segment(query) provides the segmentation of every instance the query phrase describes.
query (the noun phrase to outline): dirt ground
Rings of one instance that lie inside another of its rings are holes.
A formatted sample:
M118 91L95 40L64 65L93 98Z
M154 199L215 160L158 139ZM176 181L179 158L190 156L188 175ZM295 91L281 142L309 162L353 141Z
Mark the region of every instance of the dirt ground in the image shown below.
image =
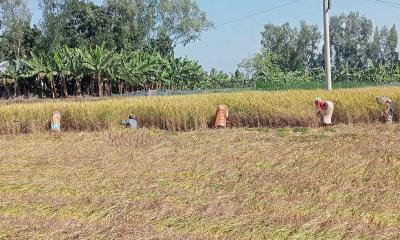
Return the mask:
M0 136L0 239L400 239L400 126L367 125L363 126L343 126L326 129L295 128L291 129L251 129L211 130L180 133L155 130L125 130L83 133L16 135Z

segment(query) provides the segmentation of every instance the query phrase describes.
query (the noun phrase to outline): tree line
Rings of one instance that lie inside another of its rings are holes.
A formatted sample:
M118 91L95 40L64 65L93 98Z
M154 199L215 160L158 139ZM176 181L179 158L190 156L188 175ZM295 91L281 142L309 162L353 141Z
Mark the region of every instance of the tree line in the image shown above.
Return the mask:
M0 79L0 96L8 97L37 95L43 97L66 97L72 95L86 95L101 96L132 91L155 89L205 89L235 87L249 87L255 84L272 83L323 82L324 77L323 40L317 25L310 25L302 20L298 26L266 24L261 37L262 52L242 62L236 72L229 74L213 69L208 73L195 61L184 58L175 58L174 53L175 46L184 45L200 39L201 33L214 26L194 0L104 0L103 4L97 5L89 0L39 0L43 18L38 25L31 25L31 14L27 6L27 0L0 0L0 59L3 63ZM331 33L333 74L334 82L380 82L400 81L399 54L397 50L398 42L398 34L395 25L390 26L375 27L370 19L356 12L331 17Z
M357 82L361 81L381 83L400 80L399 54L397 50L398 42L398 33L395 25L378 27L374 27L372 21L356 12L331 17L331 44L333 75L334 82L347 81ZM282 25L266 24L262 36L262 52L242 62L241 66L247 73L251 77L260 83L275 82L291 82L324 81L324 59L322 35L317 25L308 25L305 21L301 21L298 27L291 27L288 22Z
M105 43L107 49L125 50L152 49L165 55L171 53L174 47L180 44L185 45L200 38L201 33L214 25L208 18L206 13L199 8L195 0L104 0L103 4L97 5L90 0L39 0L39 9L42 13L42 19L38 25L31 25L32 15L27 6L27 0L0 0L1 26L1 42L0 55L1 59L16 59L29 56L30 52L49 52L60 47L67 46L72 48L95 46Z
M120 94L142 90L159 89L187 90L196 89L212 89L232 87L240 87L246 84L244 76L238 72L231 75L226 74L221 71L212 70L207 74L197 62L186 58L177 58L172 55L164 56L157 52L147 52L143 50L129 51L108 50L103 43L99 46L84 48L70 48L66 46L53 51L51 55L31 53L31 57L27 59L20 59L9 61L0 76L0 84L5 90L6 95L3 97L9 98L15 96L39 96L43 98L50 97L54 98L61 97L88 95L97 96L110 96L113 92Z
M1 20L0 59L5 62L0 77L0 90L6 98L12 97L37 95L43 98L48 97L52 98L85 95L102 96L133 91L153 89L208 89L232 87L241 87L249 84L240 72L229 74L213 69L209 72L204 71L197 61L174 57L174 48L178 45L185 45L200 38L202 32L214 25L193 0L105 0L102 5L96 5L92 1L74 0L39 0L43 18L39 25L31 25L31 17L26 0L0 0Z

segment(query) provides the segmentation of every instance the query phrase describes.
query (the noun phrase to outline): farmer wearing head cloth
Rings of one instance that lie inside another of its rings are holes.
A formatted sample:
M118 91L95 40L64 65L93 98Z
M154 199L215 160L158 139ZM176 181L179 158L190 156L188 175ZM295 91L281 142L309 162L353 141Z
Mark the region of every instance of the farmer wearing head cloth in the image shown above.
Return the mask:
M61 116L60 112L56 111L57 112L53 112L51 122L51 130L54 132L60 132L61 130Z
M384 96L380 96L376 98L376 100L379 105L384 106L384 109L382 113L382 117L384 121L384 123L390 124L393 122L394 108L394 102L389 98Z
M334 109L334 105L333 103L329 101L325 101L319 98L318 98L314 101L316 108L317 112L317 116L320 117L322 126L327 126L332 125L332 117Z
M228 108L224 105L220 105L217 107L216 116L214 127L217 128L226 128L227 126L227 119L229 116L228 112Z

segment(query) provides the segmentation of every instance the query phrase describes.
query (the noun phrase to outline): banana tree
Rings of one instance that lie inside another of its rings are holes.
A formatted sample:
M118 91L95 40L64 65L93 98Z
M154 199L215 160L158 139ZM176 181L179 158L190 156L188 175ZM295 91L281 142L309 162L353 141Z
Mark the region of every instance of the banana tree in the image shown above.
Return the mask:
M143 87L147 90L154 88L158 88L158 84L160 79L160 75L162 56L158 53L147 53L143 51L138 51L135 53L134 60L132 66L132 72L134 73L136 81Z
M132 70L131 59L129 59L128 55L124 53L120 54L118 54L114 56L114 63L108 67L106 71L108 79L109 78L111 82L112 83L116 83L118 87L118 91L120 95L122 95L124 87L125 84L131 81L130 80L132 75L131 72Z
M9 69L10 65L10 63L8 62L6 62L5 68L0 71L0 82L1 86L2 86L6 89L7 93L7 97L10 98L11 98L10 90L14 84L15 79L14 81L11 71L10 73L11 69Z
M79 50L75 48L70 48L66 46L63 51L66 59L66 66L65 66L67 71L75 81L75 93L76 97L81 95L81 82L84 75L85 70L82 65L83 62L82 57Z
M53 54L52 58L57 75L61 80L62 84L62 92L64 97L68 97L67 81L71 74L68 68L68 64L69 60L65 54L64 49L60 49L53 52Z
M83 65L93 77L97 81L98 87L98 96L103 96L103 83L104 75L109 67L113 64L114 55L114 51L108 51L103 43L103 45L92 48L79 50L83 61Z
M56 95L56 88L54 78L57 74L55 63L53 58L52 57L45 54L41 54L38 56L33 57L34 55L33 53L32 56L32 60L31 58L29 62L27 62L28 69L27 74L26 76L31 77L38 77L41 83L42 93L41 93L43 98L44 96L43 92L46 85L45 80L47 79L48 83L50 84L51 94L52 98L55 99Z
M164 58L162 59L162 63L160 73L160 79L162 87L166 88L166 85L168 89L172 89L172 84L174 80L175 67L176 67L175 63L175 59L174 56L170 56L166 58Z
M14 60L10 61L8 66L5 71L4 74L6 77L8 83L13 83L14 87L14 95L16 98L18 94L19 95L18 91L20 82L25 76L26 74L26 72L24 72L24 63L23 61L19 59L20 60Z
M31 57L27 62L28 68L29 68L28 72L28 76L31 76L36 78L36 82L40 83L41 89L41 98L44 98L44 88L45 82L44 84L44 79L48 72L48 68L47 64L46 55L43 54L37 55L31 52Z
M201 67L196 61L192 61L185 58L184 59L180 58L175 58L172 63L172 71L173 81L174 85L181 89L189 89L200 88L204 81L205 77L204 72Z

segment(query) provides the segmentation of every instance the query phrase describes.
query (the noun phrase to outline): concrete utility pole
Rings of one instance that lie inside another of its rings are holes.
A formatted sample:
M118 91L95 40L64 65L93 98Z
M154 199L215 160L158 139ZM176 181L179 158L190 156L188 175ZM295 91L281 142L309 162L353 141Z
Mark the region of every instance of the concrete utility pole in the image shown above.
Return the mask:
M329 24L330 26L329 19L329 14L328 14L331 4L330 0L323 0L323 6L324 26L324 38L325 44L324 44L325 64L325 70L326 90L328 91L332 91L331 68L331 63L330 42L330 29Z

